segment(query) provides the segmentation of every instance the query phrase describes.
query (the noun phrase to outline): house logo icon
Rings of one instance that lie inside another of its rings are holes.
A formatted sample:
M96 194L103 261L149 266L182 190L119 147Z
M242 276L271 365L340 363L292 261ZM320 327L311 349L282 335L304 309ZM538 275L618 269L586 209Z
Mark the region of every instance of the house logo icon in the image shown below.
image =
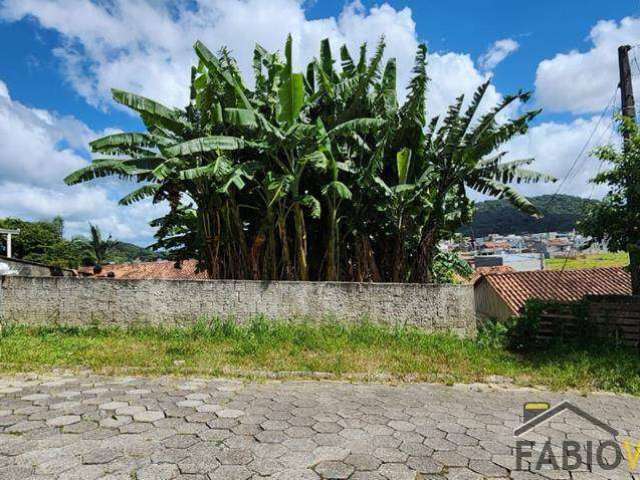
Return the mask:
M618 468L627 459L630 472L634 472L640 462L640 443L634 445L630 440L618 441L618 431L609 425L593 416L567 400L552 407L548 402L528 402L523 405L523 424L514 430L514 437L520 437L567 411L571 412L603 432L610 434L612 438L605 440L594 440L588 437L582 441L565 438L558 443L550 439L540 442L518 438L515 443L516 470L526 470L532 466L535 472L548 467L554 470L572 471L588 466L590 471L594 464L606 472Z
M595 426L609 433L614 437L618 437L618 431L575 405L567 401L564 401L552 407L549 403L541 402L528 402L524 404L523 411L523 417L524 423L514 430L514 436L519 437L566 411L570 411L591 423Z

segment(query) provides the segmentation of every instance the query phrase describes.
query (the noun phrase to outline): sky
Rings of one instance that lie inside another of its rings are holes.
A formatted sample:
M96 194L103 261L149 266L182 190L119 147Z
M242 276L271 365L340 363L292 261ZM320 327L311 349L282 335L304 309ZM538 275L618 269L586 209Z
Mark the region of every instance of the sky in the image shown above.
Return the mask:
M281 49L288 32L294 36L294 61L300 68L316 55L320 40L329 37L335 49L346 43L354 52L363 41L373 47L383 34L387 44L386 56L397 58L401 90L407 85L417 45L423 42L429 47L428 70L431 79L427 100L429 116L441 114L460 93L469 98L477 86L490 77L493 83L484 100L488 109L504 96L522 89L534 92L530 102L510 110L512 116L530 109L543 109L526 134L507 143L508 158L535 158L534 169L559 177L559 183L519 186L526 195L562 193L597 198L606 192L588 181L603 166L589 154L595 145L618 141L612 114L619 108L617 48L621 44L640 45L640 0L539 0L532 2L459 0L453 3L434 0L395 1L265 0L0 0L0 167L0 217L14 216L32 220L64 216L66 235L87 234L89 221L119 239L147 246L154 235L147 222L164 213L166 206L143 202L125 208L116 203L133 186L110 178L70 187L61 181L68 173L91 162L88 141L111 132L142 130L138 118L113 103L109 92L112 87L128 90L180 108L188 99L189 66L196 61L191 45L199 39L214 50L224 45L230 48L247 76L251 76L251 54L256 41L269 50ZM640 77L640 47L631 49L634 82Z

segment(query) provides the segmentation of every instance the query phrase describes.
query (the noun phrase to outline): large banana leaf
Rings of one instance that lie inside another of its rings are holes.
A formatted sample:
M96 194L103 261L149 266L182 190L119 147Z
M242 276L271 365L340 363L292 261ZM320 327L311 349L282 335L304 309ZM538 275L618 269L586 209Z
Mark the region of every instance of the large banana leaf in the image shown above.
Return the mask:
M346 45L343 45L340 50L342 71L343 72L343 76L347 77L351 77L355 73L356 69L354 62L352 58Z
M321 205L317 198L311 195L304 195L300 200L300 204L301 204L310 209L310 213L311 217L316 219L320 218L322 210Z
M245 141L239 138L228 136L208 136L194 139L175 145L161 149L166 156L182 156L200 153L204 153L221 150L237 150L245 147Z
M385 124L385 120L380 118L359 118L346 121L336 126L329 131L328 135L333 137L340 135L350 135L354 133L368 133L380 128Z
M77 170L64 178L64 182L68 185L72 185L99 178L115 175L124 178L131 178L140 170L136 166L128 163L124 160L120 159L95 159L91 164L83 168Z
M292 38L289 34L285 47L286 66L282 73L279 91L279 104L278 121L292 126L297 120L304 103L304 98L305 94L304 87L304 78L302 74L293 73L292 68Z
M150 184L139 188L128 194L118 201L120 205L129 205L144 199L150 197L154 196L158 191L160 189L160 185L154 184Z
M321 191L325 195L329 193L334 193L342 199L352 199L352 193L349 189L342 181L334 180L329 183L323 187Z
M145 148L154 147L155 143L150 135L143 133L118 133L99 138L89 143L93 152L98 152L109 151L118 148L140 147Z
M239 108L226 108L224 111L226 118L227 122L233 125L245 127L253 129L258 127L258 123L255 112L247 109Z
M410 166L411 158L411 150L407 148L403 148L402 150L397 153L397 157L396 161L397 167L397 171L399 184L405 184L407 181Z
M173 131L181 131L189 126L182 118L179 111L172 109L145 97L121 90L116 89L112 89L112 94L115 101L132 109L144 115L149 119L158 121L163 126Z
M194 45L194 50L202 62L210 69L222 76L235 91L238 97L245 108L252 109L252 106L245 94L243 89L229 72L223 68L219 61L211 51L201 42L197 41Z
M470 187L482 194L489 195L499 198L503 198L509 201L515 208L536 218L541 218L539 210L527 199L513 188L498 181L488 178L480 177L469 182Z

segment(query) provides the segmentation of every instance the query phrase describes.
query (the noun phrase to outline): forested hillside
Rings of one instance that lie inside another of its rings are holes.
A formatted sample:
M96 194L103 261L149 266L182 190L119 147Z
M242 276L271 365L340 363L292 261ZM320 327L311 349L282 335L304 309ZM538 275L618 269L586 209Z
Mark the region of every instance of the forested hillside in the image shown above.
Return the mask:
M495 200L485 201L477 204L477 210L472 224L462 229L463 233L469 234L472 230L475 236L484 236L491 233L508 234L538 233L552 231L570 231L575 227L576 223L581 217L585 206L598 201L567 195L545 195L528 198L544 215L542 219L535 219L518 211L503 200Z

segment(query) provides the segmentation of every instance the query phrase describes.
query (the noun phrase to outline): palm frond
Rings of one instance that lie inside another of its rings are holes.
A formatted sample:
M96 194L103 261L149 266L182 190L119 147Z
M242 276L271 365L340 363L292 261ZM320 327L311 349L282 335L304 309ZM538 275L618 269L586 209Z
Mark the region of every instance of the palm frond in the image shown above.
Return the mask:
M155 196L161 186L157 184L151 184L140 187L127 195L118 201L120 205L130 205L134 203L142 200L146 198Z
M194 139L171 146L162 148L163 153L169 157L182 156L199 153L203 153L227 150L237 150L245 147L246 142L240 138L229 136L208 136Z

